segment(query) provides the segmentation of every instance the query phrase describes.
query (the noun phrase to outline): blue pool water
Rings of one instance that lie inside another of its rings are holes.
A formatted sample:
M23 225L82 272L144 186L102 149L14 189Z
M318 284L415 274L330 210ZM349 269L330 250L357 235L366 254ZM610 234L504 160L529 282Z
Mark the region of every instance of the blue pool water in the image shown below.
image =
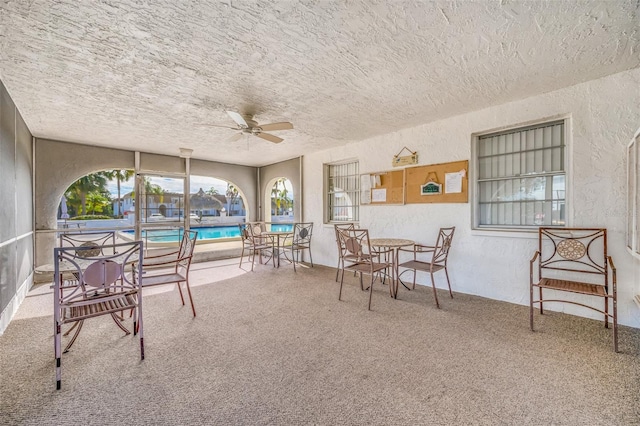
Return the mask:
M226 238L236 238L240 237L239 227L237 225L233 226L223 226L201 227L192 227L190 229L198 232L197 241L206 240L212 240ZM182 229L178 230L156 230L150 229L142 231L142 238L152 242L174 242L179 241L182 237ZM271 231L292 231L293 225L291 224L271 224ZM124 231L133 235L134 231Z

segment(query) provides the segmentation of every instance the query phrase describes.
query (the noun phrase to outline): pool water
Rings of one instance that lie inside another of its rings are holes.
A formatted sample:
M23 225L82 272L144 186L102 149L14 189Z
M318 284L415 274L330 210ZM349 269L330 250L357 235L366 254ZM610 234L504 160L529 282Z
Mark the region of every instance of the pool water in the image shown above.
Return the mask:
M191 230L198 231L197 241L211 240L231 238L240 238L240 228L236 225L234 226L191 227ZM142 238L152 242L173 242L180 241L182 237L182 229L178 230L157 230L149 229L142 231ZM271 231L291 231L293 228L293 224L270 224ZM134 231L124 231L133 235Z

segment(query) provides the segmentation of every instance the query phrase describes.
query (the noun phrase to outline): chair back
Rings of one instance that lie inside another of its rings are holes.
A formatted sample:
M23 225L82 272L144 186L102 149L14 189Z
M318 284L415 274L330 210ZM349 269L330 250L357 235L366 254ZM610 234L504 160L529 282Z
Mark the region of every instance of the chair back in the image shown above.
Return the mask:
M97 257L115 253L114 247L116 243L115 236L115 231L102 231L98 232L64 232L59 234L59 247L76 247L80 249L77 253L83 257Z
M335 224L334 227L335 235L339 253L342 253L344 251L344 247L342 244L342 240L339 236L339 232L344 230L345 231L356 229L353 223L348 223L350 224Z
M344 260L348 262L367 263L372 262L371 249L369 241L369 234L367 229L354 229L341 229L337 230L337 234L340 240L341 254Z
M300 247L309 247L311 240L313 228L313 223L295 223L293 231L294 231L293 244Z
M246 225L245 229L247 233L247 237L251 245L255 247L266 244L271 238L267 235L262 235L265 230L265 224L262 222L250 222Z
M141 261L142 257L142 241L116 244L117 253L98 257L93 255L83 256L83 252L89 252L92 248L59 247L54 249L55 260L54 265L54 315L57 324L70 320L76 321L87 318L124 310L120 303L109 303L137 294L140 290L140 283L132 277L142 275ZM70 280L64 280L60 273L72 273L78 279ZM88 306L100 304L101 309L92 309ZM125 273L131 268L137 269L134 274Z
M539 232L539 251L540 255L539 270L539 277L559 276L568 272L590 275L601 275L606 288L608 287L607 238L607 230L603 228L560 228L540 227Z
M198 231L184 231L183 234L180 246L178 253L178 261L176 265L176 271L184 274L188 273L194 250L196 243Z
M451 227L447 228L440 228L432 260L433 264L439 264L446 265L455 229L455 227Z

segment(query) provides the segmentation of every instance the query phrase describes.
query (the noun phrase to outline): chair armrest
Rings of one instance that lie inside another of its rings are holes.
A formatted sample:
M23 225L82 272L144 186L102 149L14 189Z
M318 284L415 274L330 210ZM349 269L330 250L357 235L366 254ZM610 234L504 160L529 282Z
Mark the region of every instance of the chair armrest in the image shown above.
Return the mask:
M173 258L169 260L150 263L150 264L145 263L146 257L143 261L143 269L146 268L151 267L170 266L176 264L180 262L188 259L192 257L193 256L185 256L187 257L177 258Z
M615 266L613 260L611 256L608 256L608 260L612 274L612 282L614 290L614 292L616 291L617 277L616 267Z
M415 244L415 251L419 253L424 252L431 252L435 251L438 247L436 246L430 246L418 244Z
M399 247L398 250L400 252L414 253L416 244L415 244L411 246Z
M533 284L534 280L533 281L534 271L534 263L539 256L540 256L540 252L538 251L536 251L530 261L530 284Z
M144 256L145 261L146 260L149 259L160 258L169 256L176 255L179 253L179 250L174 250L176 251L166 252L166 253L149 256Z

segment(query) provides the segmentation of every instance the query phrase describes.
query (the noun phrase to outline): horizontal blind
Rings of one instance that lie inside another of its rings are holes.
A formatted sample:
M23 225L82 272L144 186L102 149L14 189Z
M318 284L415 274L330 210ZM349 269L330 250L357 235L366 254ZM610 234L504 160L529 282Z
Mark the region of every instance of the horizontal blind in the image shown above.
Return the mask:
M478 175L478 222L480 226L504 226L508 227L552 225L565 225L565 164L564 121L557 121L539 125L486 135L479 137L477 153Z

